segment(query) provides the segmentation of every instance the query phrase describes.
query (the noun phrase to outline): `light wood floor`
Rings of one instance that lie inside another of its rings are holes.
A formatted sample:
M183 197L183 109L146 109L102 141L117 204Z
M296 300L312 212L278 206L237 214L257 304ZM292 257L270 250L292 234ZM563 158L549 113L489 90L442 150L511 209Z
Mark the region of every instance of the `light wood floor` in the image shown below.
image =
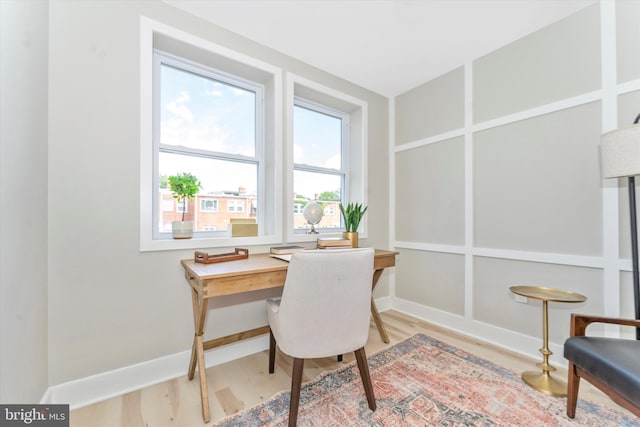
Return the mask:
M211 422L205 424L202 419L197 374L194 382L186 379L186 365L184 376L72 411L70 415L70 427L155 427L176 426L189 427L210 425L217 420L268 399L276 393L290 388L291 359L281 354L276 357L276 373L270 376L267 369L268 361L267 350L250 356L207 369L211 416ZM381 314L391 341L390 345L382 342L372 321L366 352L370 355L404 339L421 332L517 372L536 369L534 360L504 350L481 341L458 334L395 311L389 311ZM344 362L337 362L335 358L309 360L305 362L304 381L310 380L325 371L335 369L354 360L352 355L344 355ZM621 409L602 393L581 380L580 397L614 408ZM553 375L566 379L566 371L559 370Z

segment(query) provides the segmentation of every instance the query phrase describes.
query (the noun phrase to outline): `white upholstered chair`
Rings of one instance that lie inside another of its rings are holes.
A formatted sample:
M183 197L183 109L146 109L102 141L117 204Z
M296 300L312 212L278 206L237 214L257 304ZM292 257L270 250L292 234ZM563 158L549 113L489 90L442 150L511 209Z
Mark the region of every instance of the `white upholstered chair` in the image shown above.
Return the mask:
M329 357L351 352L355 354L370 410L376 410L376 404L364 347L367 341L369 329L374 255L374 249L327 249L295 252L291 259L281 300L267 300L267 312L270 329L269 373L274 373L276 342L283 353L293 358L293 367L289 421L290 426L296 425L302 378L304 359Z

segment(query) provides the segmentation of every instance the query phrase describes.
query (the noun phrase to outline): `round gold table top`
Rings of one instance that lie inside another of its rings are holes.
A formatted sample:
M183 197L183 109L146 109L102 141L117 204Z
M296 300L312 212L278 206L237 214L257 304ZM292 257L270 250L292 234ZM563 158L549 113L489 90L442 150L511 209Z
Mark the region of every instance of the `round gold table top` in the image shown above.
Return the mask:
M537 286L513 286L509 288L513 293L530 298L546 301L573 303L583 302L587 300L586 296L577 293L550 288Z

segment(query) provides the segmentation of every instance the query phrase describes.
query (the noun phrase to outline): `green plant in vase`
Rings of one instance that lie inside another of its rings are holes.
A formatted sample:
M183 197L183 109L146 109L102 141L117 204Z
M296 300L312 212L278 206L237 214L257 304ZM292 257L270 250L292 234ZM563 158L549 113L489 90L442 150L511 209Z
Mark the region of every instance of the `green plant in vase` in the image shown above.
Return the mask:
M339 207L344 221L345 227L344 237L350 240L354 248L358 247L358 233L357 231L360 223L364 215L368 208L361 203L349 203L346 207L340 202Z
M174 199L182 205L182 217L181 221L174 221L172 224L173 237L176 239L187 239L192 237L193 233L193 222L184 220L187 200L194 199L201 187L201 183L195 175L186 172L168 177L168 184Z

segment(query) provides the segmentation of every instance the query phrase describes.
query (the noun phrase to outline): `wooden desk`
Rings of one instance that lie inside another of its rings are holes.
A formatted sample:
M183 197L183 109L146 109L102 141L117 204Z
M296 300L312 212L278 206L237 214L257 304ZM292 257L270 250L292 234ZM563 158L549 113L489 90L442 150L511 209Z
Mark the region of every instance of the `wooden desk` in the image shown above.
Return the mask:
M194 378L196 366L198 367L203 418L205 422L210 422L210 417L204 351L226 344L268 333L269 327L265 326L204 342L203 336L209 298L238 294L264 289L280 287L284 285L289 262L272 257L268 254L255 254L246 259L212 264L197 263L192 260L182 260L181 263L185 271L185 277L192 290L192 301L195 333L188 373L189 381ZM375 288L385 268L395 266L396 251L375 250L372 290ZM389 339L372 296L371 303L371 312L382 340L388 344Z

